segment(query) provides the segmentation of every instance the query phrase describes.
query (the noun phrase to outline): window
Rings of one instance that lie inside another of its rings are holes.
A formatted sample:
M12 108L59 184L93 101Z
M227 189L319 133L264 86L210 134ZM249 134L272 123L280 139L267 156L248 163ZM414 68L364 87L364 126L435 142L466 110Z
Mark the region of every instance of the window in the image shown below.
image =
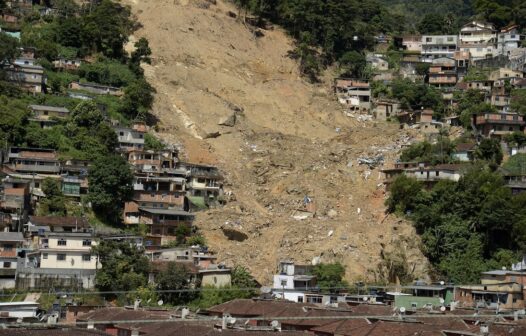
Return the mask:
M320 296L311 296L307 297L307 303L322 303L322 297Z
M437 171L435 172L436 176L439 176L439 171Z
M287 286L287 280L281 280L281 286L283 287Z
M66 254L57 254L57 261L65 261L66 259Z
M82 245L85 246L91 246L92 244L91 240L87 239L85 240L83 240Z
M298 304L299 303L303 303L303 296L298 296L297 299Z
M3 264L4 268L11 268L11 262L4 262Z
M42 258L44 259L48 259L48 253L43 253Z
M427 37L426 40L426 42L432 42L432 38L431 37Z
M89 254L83 254L82 256L82 260L85 261L89 262L90 260L91 262L91 255Z
M417 303L416 302L412 302L411 305L412 308L416 309L417 307Z
M119 132L119 136L124 136L124 132Z
M11 244L4 244L4 248L3 246L4 251L12 251L13 247L13 245Z
M58 246L65 246L67 245L67 241L64 239L59 239L57 243Z
M512 303L516 303L517 302L517 298L514 297L512 301L514 302Z
M453 37L447 37L447 41L450 42L452 42L453 41Z

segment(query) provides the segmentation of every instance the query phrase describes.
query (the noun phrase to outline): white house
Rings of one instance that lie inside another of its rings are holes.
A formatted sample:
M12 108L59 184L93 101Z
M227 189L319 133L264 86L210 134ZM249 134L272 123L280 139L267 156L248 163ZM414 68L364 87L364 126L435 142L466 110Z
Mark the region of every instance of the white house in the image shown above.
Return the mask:
M494 27L492 24L473 21L466 24L460 29L458 48L462 51L470 52L473 61L493 57L497 55L497 35Z
M277 297L295 302L306 302L306 296L308 292L316 289L316 277L310 274L311 272L312 266L306 265L296 265L291 261L281 261L279 265L278 274L274 274L273 285L273 294Z
M457 35L423 35L422 38L422 50L421 54L423 62L432 62L432 60L436 58L440 58L444 57L453 58L457 48L458 39Z

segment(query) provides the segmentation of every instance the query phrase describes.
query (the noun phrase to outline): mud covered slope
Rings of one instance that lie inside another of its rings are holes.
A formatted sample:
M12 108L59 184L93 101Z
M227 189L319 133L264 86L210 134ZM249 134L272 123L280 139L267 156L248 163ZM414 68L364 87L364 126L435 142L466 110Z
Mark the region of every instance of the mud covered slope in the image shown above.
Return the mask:
M329 82L317 85L308 84L299 76L297 64L286 55L293 48L290 39L278 28L263 31L264 36L256 38L252 30L241 21L228 15L229 11L237 13L235 8L223 1L175 0L139 0L130 3L143 27L131 38L148 37L153 53L153 65L144 67L148 78L158 91L153 112L159 117L159 136L170 142L180 144L187 160L218 165L226 176L225 189L232 192L232 199L226 207L198 214L196 222L211 246L228 265L241 264L247 266L261 282L268 283L279 259L291 258L299 262L338 260L347 266L349 280L376 280L388 274L389 268L401 266L418 277L424 273L427 264L418 249L418 240L410 225L384 214L384 192L379 171L357 163L358 156L384 154L387 161L394 159L400 147L412 138L390 124L358 121L345 116L333 97ZM305 194L315 202L317 217L301 220L293 219L294 210L302 207Z

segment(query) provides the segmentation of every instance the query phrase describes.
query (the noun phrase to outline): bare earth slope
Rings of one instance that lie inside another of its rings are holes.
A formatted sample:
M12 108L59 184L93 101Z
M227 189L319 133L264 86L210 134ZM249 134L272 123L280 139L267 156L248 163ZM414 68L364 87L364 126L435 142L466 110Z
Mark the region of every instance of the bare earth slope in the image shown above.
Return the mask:
M292 48L291 40L278 28L264 31L264 37L256 38L251 30L242 21L228 16L228 11L238 12L231 4L219 0L214 4L204 0L130 0L131 7L144 27L131 38L148 37L153 53L152 66L145 66L146 77L158 91L153 113L159 118L159 136L169 142L180 144L186 160L218 165L226 176L225 189L232 192L232 199L225 207L198 214L196 222L211 246L228 265L241 264L249 268L262 283L268 283L280 259L292 258L298 262L311 262L315 257L324 262L339 261L347 266L347 277L351 280L379 280L387 277L389 271L401 265L416 277L426 274L427 263L419 251L417 237L409 224L392 217L385 217L383 204L385 193L380 185L380 172L358 164L357 159L361 155L384 153L388 161L394 159L399 148L411 138L392 124L363 122L345 116L335 100L329 84L311 85L300 78L296 62L286 56ZM317 218L301 220L291 218L294 210L302 207L305 194L313 199L317 209ZM220 120L232 115L236 110L237 115L234 127L217 125Z

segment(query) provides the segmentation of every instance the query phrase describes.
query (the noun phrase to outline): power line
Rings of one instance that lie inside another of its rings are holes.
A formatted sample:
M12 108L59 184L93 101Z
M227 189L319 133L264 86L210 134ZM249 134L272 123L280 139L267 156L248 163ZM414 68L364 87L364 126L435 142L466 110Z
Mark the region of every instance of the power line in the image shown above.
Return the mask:
M459 315L426 313L417 315L401 315L397 314L389 315L354 315L318 316L307 316L303 317L293 316L288 317L278 316L252 317L235 317L236 321L240 322L253 321L271 321L269 320L284 321L315 320L358 320L362 319L375 320L380 320L396 322L406 322L410 321L425 322L425 320L421 321L417 319L435 318L474 319L486 318L491 319L500 318L515 318L514 314L463 314ZM138 324L161 323L186 323L190 324L194 323L213 322L217 322L222 321L222 317L202 317L195 319L154 319L124 320L111 320L103 321L99 320L71 322L58 322L50 326L60 327L85 326L92 324ZM4 323L5 326L30 327L49 327L51 324L39 322L17 322L15 323Z
M353 292L348 294L353 295L374 296L374 294L356 294L355 291L365 291L371 289L382 289L386 290L390 289L397 290L407 289L418 290L429 290L430 287L437 287L436 290L450 288L458 289L456 288L478 289L468 287L502 287L506 284L481 284L459 285L427 285L423 286L411 285L400 286L394 285L369 285L349 287L297 287L293 289L275 288L268 288L273 292L290 292L294 291L317 292L320 294L335 295L338 293L326 293L326 291L348 291ZM233 287L202 287L198 288L192 288L165 290L154 288L148 290L157 293L178 293L201 292L217 292L246 291L252 291L259 292L262 288L250 287L243 288ZM45 294L76 295L95 295L122 294L137 293L142 291L137 289L136 290L94 291L64 291L58 290L54 292L48 292ZM0 293L0 297L19 295L25 295L31 293L42 293L42 291L32 291L28 292Z

